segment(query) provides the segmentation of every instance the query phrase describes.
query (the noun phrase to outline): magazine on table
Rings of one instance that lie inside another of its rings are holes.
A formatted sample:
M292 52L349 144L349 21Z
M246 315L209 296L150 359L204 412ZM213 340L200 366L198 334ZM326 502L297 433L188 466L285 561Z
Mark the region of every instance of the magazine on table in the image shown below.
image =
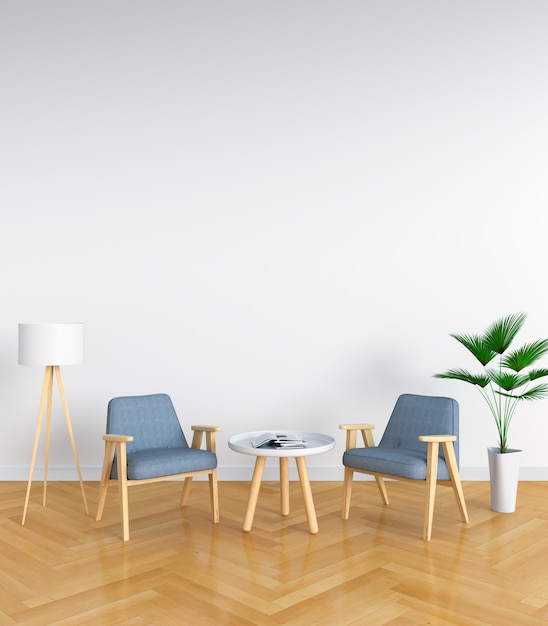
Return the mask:
M287 433L265 432L253 438L251 441L252 446L256 448L268 445L280 448L301 448L306 446L306 443L300 434L292 433Z

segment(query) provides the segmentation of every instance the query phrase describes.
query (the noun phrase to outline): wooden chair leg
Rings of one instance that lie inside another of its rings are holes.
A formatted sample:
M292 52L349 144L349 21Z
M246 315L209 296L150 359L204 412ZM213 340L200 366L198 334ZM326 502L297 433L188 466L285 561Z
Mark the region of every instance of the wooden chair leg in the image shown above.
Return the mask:
M425 515L424 520L424 530L423 537L425 541L430 541L431 537L437 480L438 466L439 442L429 442L428 445L427 468L426 487Z
M192 482L192 476L185 477L182 495L180 503L181 506L185 506L187 503L190 490Z
M211 505L213 517L213 521L215 524L219 523L219 508L218 491L217 470L215 469L209 474L208 478L209 482L210 494Z
M469 519L461 482L453 444L452 442L444 442L442 445L447 466L449 471L451 483L463 523L469 523Z
M129 541L129 520L128 497L127 463L126 447L125 443L118 446L117 462L118 484L120 504L120 511L122 522L122 536L124 541Z
M389 506L389 501L384 480L382 476L375 475L375 480L380 494L384 504Z
M346 520L349 518L349 513L351 497L352 489L353 473L354 473L353 469L349 467L345 467L344 470L343 502L342 511L342 518Z
M100 521L103 513L107 492L110 482L110 476L114 457L115 447L115 443L111 441L107 441L105 445L105 452L101 476L99 488L98 502L98 506L96 518L96 521Z

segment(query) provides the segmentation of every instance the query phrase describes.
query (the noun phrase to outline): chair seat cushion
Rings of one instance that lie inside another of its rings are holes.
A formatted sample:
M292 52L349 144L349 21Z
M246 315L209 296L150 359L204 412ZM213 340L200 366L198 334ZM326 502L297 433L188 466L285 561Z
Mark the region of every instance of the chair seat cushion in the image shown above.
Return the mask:
M127 472L129 480L138 480L213 469L217 468L217 456L212 452L204 450L185 447L183 448L165 448L140 451L127 454ZM112 477L116 479L116 463L114 463Z
M401 448L379 447L372 447L356 448L345 451L343 455L343 465L347 467L352 468L366 472L384 474L419 480L426 480L427 465L425 454L418 451ZM444 459L440 457L438 468L438 480L449 480L449 473Z

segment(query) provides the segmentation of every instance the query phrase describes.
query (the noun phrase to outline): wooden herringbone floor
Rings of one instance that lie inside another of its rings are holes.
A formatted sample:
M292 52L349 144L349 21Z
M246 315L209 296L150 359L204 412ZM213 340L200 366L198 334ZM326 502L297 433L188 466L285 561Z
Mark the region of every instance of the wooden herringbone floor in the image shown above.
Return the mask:
M464 485L471 522L468 526L462 524L450 489L438 488L432 542L422 541L422 485L389 483L390 507L382 506L374 482L355 483L350 520L341 520L342 482L312 482L320 533L309 535L298 483L290 483L292 511L287 519L280 516L277 484L265 482L260 494L254 526L249 534L241 530L250 483L220 482L221 524L211 524L206 483L194 483L188 508L178 507L180 484L165 483L130 489L131 538L128 543L121 542L115 491L109 496L102 523L94 522L97 483L85 484L92 515L85 515L78 482L49 483L47 508L41 507L41 484L34 483L25 527L20 524L26 484L0 482L0 625L42 626L65 625L81 626L248 625L373 625L544 626L548 621L548 483L520 483L517 512L499 515L489 510L489 484L475 481Z

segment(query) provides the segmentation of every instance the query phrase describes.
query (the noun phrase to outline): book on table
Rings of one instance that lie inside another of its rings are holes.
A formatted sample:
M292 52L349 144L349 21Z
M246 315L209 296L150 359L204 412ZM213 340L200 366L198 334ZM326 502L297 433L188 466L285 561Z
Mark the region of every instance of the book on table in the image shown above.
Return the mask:
M306 443L300 434L292 433L287 433L265 432L255 437L251 440L251 444L255 448L261 447L267 445L282 448L301 448L306 446Z

